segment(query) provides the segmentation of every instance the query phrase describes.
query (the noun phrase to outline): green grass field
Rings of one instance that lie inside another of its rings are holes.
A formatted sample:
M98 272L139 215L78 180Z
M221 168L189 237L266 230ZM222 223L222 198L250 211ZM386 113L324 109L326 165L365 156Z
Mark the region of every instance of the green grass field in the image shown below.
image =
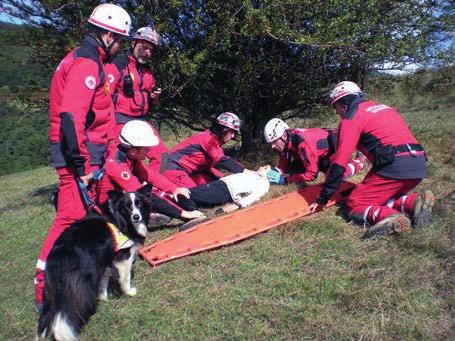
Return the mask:
M98 310L81 335L81 340L203 340L242 339L343 340L393 340L410 339L432 340L455 339L455 171L455 120L450 109L431 112L411 112L404 115L415 135L426 148L429 158L429 177L418 189L431 189L437 194L433 225L392 239L360 240L361 232L356 226L348 224L336 214L337 209L333 208L275 229L235 245L181 259L152 268L142 260L137 260L134 281L139 293L133 298L110 296L108 303L99 303ZM51 167L0 177L0 340L29 340L33 338L37 316L33 309L34 291L33 278L35 262L42 242L55 215L48 199L57 179ZM158 240L176 231L169 229L151 233L147 242ZM283 192L284 188L274 188L268 196L274 196ZM328 123L307 121L310 125Z

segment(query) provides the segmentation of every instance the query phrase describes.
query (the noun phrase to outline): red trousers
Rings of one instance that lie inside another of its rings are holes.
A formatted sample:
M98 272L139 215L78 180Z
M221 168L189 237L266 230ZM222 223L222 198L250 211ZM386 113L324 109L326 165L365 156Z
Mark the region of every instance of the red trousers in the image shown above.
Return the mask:
M37 261L35 279L35 302L42 302L42 295L44 287L44 272L46 265L47 258L57 238L61 235L63 231L76 221L84 217L88 213L82 200L76 179L79 178L74 170L66 167L56 168L57 174L59 178L58 193L58 203L57 212L53 224L50 229L47 236L44 241ZM98 166L92 168L94 171Z
M407 194L416 187L420 183L422 179L394 179L382 177L371 170L362 182L356 186L350 195L347 201L347 206L349 210L349 216L355 221L360 223L373 225L389 216L399 213L410 215L414 207L415 200L419 194L415 193Z

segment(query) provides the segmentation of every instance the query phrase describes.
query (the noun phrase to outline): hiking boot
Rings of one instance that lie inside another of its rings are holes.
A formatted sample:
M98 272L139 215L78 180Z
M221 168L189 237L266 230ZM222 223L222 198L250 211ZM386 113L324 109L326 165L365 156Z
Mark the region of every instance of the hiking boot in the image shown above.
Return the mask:
M412 226L415 228L422 228L431 223L432 221L432 209L435 202L435 197L431 190L427 190L422 194L421 194L416 198L413 210L412 209L411 216Z
M190 220L179 227L179 232L184 231L193 227L203 222L210 220L211 219L205 216L203 217L201 217Z
M169 223L172 219L173 218L166 215L154 212L152 213L150 213L150 217L148 227L152 229L154 228L158 228Z
M374 236L386 236L391 235L397 233L403 233L409 230L411 223L407 217L402 214L394 214L382 220L371 227L363 234L362 239L366 239L370 238Z

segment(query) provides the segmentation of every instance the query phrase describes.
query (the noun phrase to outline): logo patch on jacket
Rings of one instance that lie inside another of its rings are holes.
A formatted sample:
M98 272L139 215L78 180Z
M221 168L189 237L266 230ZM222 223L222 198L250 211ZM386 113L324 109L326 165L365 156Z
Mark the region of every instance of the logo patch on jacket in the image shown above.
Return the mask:
M91 90L95 89L96 85L96 80L94 76L87 76L84 81L87 88Z
M128 171L123 171L122 173L121 171L121 175L120 173L122 179L127 180L129 180L131 175L130 174Z

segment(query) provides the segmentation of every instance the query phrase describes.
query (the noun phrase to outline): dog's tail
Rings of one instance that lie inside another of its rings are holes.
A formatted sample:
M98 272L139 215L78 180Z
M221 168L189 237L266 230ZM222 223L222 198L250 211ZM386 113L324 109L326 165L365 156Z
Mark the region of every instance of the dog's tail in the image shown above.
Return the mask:
M77 340L82 327L87 323L91 315L93 315L96 309L97 297L96 295L97 291L78 271L65 274L61 277L54 280L50 278L46 281L46 285L44 297L43 311L39 319L37 331L37 338L51 337L57 340L66 340L70 341Z

